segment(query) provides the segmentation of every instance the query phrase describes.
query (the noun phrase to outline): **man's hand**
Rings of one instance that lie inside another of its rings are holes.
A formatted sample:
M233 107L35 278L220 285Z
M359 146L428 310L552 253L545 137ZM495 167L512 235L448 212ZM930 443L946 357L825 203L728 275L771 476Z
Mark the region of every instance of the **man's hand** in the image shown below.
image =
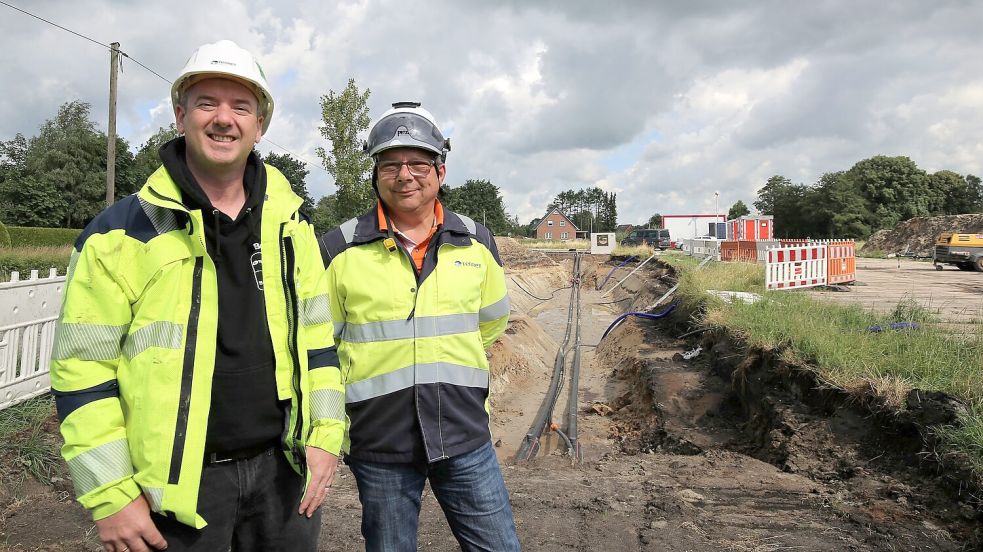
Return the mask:
M100 520L95 521L103 547L108 552L148 552L152 550L165 550L168 546L165 540L152 521L149 506L145 498L141 495L118 512Z
M310 480L304 496L300 504L299 513L310 518L323 502L327 494L328 489L333 482L338 462L338 457L324 450L307 445L306 449L307 459L307 465L310 472Z

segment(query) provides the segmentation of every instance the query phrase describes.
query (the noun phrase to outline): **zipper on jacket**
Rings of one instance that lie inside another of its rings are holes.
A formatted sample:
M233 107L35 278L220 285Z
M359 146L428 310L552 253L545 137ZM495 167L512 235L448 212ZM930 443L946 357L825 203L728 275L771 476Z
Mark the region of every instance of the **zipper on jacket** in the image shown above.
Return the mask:
M292 381L297 400L296 420L294 430L294 444L293 453L295 462L304 470L305 457L306 453L300 445L302 441L303 413L303 392L301 384L300 364L298 356L299 347L297 343L298 335L297 325L298 317L298 306L296 300L296 290L294 278L295 260L291 239L284 237L285 222L280 227L281 259L281 266L283 285L287 311L288 333L288 351L291 357L293 372Z
M185 352L183 365L176 425L168 480L168 484L177 484L179 480L186 440L190 407L196 348L197 333L201 303L201 289L202 285L203 257L196 257L194 267L191 306L187 326Z

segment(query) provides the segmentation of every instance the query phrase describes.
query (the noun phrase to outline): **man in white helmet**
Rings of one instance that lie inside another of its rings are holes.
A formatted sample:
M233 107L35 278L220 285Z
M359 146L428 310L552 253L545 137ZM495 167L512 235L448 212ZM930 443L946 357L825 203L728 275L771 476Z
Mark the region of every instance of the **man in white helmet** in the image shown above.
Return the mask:
M325 276L312 226L298 211L301 203L281 173L261 162L252 149L270 125L274 104L263 72L251 54L228 40L200 46L173 84L172 98L177 128L184 135L160 147L162 164L138 193L123 199L96 217L76 242L52 356L52 385L65 442L63 450L80 502L91 511L107 552L141 552L149 550L316 551L320 525L320 506L333 479L343 438L344 396L333 339Z
M414 102L398 102L371 127L365 151L374 159L372 182L379 199L376 207L321 237L321 251L328 275L331 310L346 390L346 411L350 424L346 459L355 477L362 506L362 531L368 551L415 551L422 490L428 481L462 550L518 551L519 547L509 499L491 441L488 410L489 368L486 351L508 325L509 303L502 264L489 229L442 206L436 196L446 174L445 158L450 148L432 115Z

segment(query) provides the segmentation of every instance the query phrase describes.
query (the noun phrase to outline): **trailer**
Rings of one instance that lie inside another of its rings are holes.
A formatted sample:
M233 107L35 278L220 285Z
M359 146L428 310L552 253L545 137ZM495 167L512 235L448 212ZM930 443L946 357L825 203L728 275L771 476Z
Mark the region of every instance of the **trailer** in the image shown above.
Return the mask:
M933 258L933 264L937 270L942 270L944 264L955 265L958 269L967 271L972 270L983 272L983 234L965 234L946 232L937 237Z

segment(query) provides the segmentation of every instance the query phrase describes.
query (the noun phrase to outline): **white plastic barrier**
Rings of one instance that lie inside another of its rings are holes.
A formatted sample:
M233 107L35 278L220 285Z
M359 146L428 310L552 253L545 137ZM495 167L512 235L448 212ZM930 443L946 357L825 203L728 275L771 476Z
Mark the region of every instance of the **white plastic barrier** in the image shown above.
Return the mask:
M710 239L705 240L689 239L683 240L682 251L688 255L698 258L704 258L710 255L716 262L720 260L720 240Z
M591 254L598 255L606 255L611 253L617 244L616 240L615 233L592 233L590 241L591 243Z
M766 289L793 289L826 285L827 281L827 247L819 244L808 244L804 245L773 248L767 249L766 272Z
M20 281L18 272L12 272L10 282L0 283L0 410L46 392L50 389L49 365L56 321L60 310L66 277L58 277L56 268L51 270L47 278L38 278L38 271L32 271L29 279Z

